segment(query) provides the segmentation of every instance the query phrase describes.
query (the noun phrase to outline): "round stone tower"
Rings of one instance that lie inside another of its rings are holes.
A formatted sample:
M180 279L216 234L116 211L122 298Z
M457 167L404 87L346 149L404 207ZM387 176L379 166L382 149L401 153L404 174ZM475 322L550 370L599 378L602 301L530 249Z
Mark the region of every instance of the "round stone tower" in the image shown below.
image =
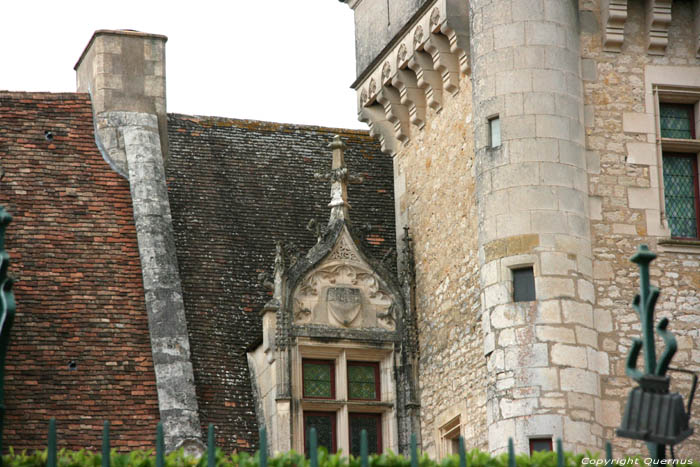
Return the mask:
M600 375L608 372L607 354L598 351L598 338L594 319L590 228L584 133L577 2L573 0L470 0L472 77L478 202L483 317L488 375L487 412L490 451L505 451L509 437L514 438L516 451L527 451L532 445L562 438L566 449L599 448L602 428L596 421L596 412L600 410Z

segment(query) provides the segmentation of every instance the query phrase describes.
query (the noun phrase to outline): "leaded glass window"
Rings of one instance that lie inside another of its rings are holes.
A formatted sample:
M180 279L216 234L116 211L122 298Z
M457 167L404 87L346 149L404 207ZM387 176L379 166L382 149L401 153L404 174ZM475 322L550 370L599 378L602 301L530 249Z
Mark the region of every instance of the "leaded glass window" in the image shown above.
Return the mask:
M361 430L367 430L368 446L369 454L382 452L381 427L381 414L358 414L350 413L350 453L355 456L360 456Z
M670 138L692 139L695 137L694 133L693 105L685 104L666 104L662 103L660 106L660 125L661 137Z
M665 204L666 214L671 231L672 237L687 238L698 238L698 191L697 156L664 154L663 161L663 173Z
M322 398L331 399L335 397L335 389L334 366L332 361L318 360L303 360L303 397L308 398Z
M370 362L348 362L347 368L348 378L348 399L373 400L378 400L380 395L379 390L379 377L378 364Z
M336 416L334 412L304 412L305 444L305 451L308 455L309 449L310 432L311 428L315 428L317 436L317 444L319 447L323 446L331 453L336 452Z

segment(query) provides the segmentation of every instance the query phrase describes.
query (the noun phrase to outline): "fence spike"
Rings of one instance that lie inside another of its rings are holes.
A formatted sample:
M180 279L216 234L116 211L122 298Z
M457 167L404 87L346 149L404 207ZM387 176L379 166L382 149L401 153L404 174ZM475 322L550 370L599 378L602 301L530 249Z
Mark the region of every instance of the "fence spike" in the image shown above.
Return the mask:
M418 459L417 444L416 437L415 433L411 433L411 467L418 467Z
M104 421L103 429L102 444L102 467L110 467L110 426L109 421Z
M56 449L57 445L56 438L56 421L53 416L49 421L48 446L48 450L47 467L57 467L57 456Z
M363 428L361 431L361 440L360 438L361 443L360 447L361 467L368 467L368 446L367 431Z
M556 439L557 459L557 463L558 467L564 467L565 463L563 445L561 437Z
M265 427L261 427L259 430L260 446L259 451L260 467L267 467L267 442L266 431Z
M459 457L459 467L466 467L466 459L465 444L463 436L460 435L458 439L459 441L458 451Z
M516 467L516 463L515 456L514 446L512 437L509 437L508 444L508 467Z
M208 426L208 432L207 455L207 463L208 467L215 467L216 463L215 443L214 436L214 426L211 422Z
M608 465L612 465L612 458L613 460L612 453L612 447L610 442L606 440L605 445L606 460L608 461Z
M318 467L317 437L316 429L312 427L309 433L309 443L310 465L312 467Z
M156 441L156 467L164 467L164 445L163 426L162 422L158 422L157 426Z

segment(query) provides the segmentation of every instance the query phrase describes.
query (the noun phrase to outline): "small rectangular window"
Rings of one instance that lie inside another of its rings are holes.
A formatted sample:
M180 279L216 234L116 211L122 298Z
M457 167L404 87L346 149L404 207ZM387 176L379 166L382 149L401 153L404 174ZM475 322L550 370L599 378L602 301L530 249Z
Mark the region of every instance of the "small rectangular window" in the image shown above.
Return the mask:
M490 146L493 148L501 146L501 137L500 120L498 116L494 116L488 120L489 124Z
M367 431L368 449L369 454L377 453L378 454L382 453L382 441L381 418L381 414L367 414L349 413L350 429L350 453L355 456L360 456L361 436L361 432L363 429Z
M552 437L543 437L541 438L532 438L529 440L530 454L539 451L553 451Z
M304 431L305 435L304 440L305 451L307 455L309 454L310 429L315 427L317 436L317 446L322 446L326 448L330 454L337 451L336 422L336 414L333 412L304 412Z
M535 285L533 267L525 267L512 270L513 278L513 302L532 301L536 300Z
M662 138L694 139L695 135L694 120L693 116L694 106L691 104L678 104L660 103L660 130Z
M458 454L459 450L459 439L461 435L461 429L460 418L458 415L440 428L440 435L442 442L442 450L441 455L443 456L455 454Z
M698 220L698 214L700 210L700 193L698 187L698 168L696 155L663 153L663 170L664 192L666 214L671 232L671 236L677 238L697 238L700 227Z
M348 391L348 399L355 400L380 400L379 372L379 365L375 362L348 362L347 367Z
M304 359L302 363L303 397L308 398L333 399L335 396L335 374L333 361Z

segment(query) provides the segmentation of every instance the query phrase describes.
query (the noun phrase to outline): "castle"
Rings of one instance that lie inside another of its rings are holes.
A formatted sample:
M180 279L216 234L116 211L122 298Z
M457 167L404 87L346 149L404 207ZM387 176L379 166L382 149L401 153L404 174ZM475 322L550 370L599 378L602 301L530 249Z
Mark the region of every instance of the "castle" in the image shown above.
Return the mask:
M0 200L15 217L7 232L7 247L18 273L16 329L8 356L6 444L40 448L47 417L65 418L64 433L69 447L96 447L102 418L115 420L116 447L150 447L155 420L164 421L168 447L199 445L204 424L216 423L220 446L230 449L256 449L258 427L266 426L273 450L304 449L307 429L315 426L328 449L355 453L360 428L369 431L372 450L406 451L412 433L434 458L453 453L460 434L468 445L502 453L511 437L518 452L549 449L558 437L570 451L598 450L610 439L616 452L644 452L643 444L614 437L633 381L625 375L625 359L641 326L630 304L638 289L638 274L629 258L642 242L659 254L651 269L652 282L661 288L656 317L668 317L679 346L672 366L700 371L700 236L698 178L700 103L700 1L689 0L345 0L355 16L358 115L371 129L365 132L167 114L165 102L165 37L129 31L97 31L77 63L77 94L0 93L0 156L5 173ZM681 458L700 456L700 438L694 434L675 451ZM687 394L690 378L673 373L673 390Z

